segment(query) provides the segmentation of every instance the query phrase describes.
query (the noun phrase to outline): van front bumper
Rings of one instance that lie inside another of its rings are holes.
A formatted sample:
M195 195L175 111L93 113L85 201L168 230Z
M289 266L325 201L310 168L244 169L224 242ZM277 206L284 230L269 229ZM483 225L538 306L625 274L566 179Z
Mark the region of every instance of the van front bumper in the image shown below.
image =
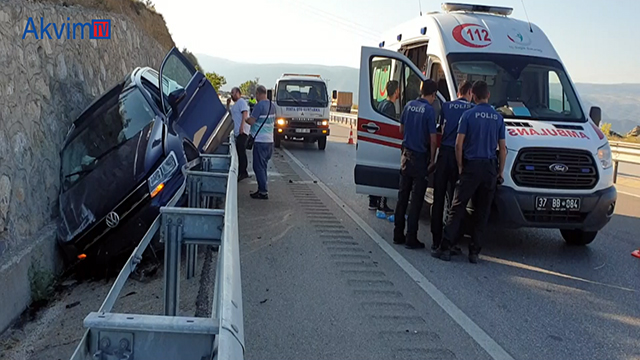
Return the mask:
M286 136L290 138L312 138L325 137L330 135L330 131L328 127L324 128L291 128L288 127L284 128L276 128L276 136Z
M523 192L517 191L510 187L498 186L491 213L491 222L506 228L532 228L575 229L588 232L601 230L610 220L613 215L617 198L617 192L614 186L588 194L575 195L564 193L545 193ZM579 211L567 212L537 211L535 207L536 196L544 196L550 198L564 198L569 197L580 198L581 207Z

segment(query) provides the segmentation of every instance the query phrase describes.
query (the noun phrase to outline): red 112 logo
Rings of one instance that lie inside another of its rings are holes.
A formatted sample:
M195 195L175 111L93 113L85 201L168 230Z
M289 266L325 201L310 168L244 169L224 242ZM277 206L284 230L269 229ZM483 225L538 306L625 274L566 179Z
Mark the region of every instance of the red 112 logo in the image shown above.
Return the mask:
M455 40L459 43L465 46L473 48L483 48L491 45L492 41L490 37L489 32L484 26L476 24L462 24L457 26L453 29L452 34Z

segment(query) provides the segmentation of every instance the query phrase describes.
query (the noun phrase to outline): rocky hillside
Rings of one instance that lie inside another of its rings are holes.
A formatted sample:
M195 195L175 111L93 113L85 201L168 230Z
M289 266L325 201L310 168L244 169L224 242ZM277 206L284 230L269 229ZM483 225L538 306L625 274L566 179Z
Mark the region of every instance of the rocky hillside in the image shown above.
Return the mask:
M0 305L0 332L25 308L30 300L30 268L49 273L55 272L56 256L55 226L58 206L60 151L66 134L72 121L92 100L118 81L137 66L159 67L166 52L174 45L161 16L140 3L129 0L90 0L32 1L0 0L0 108ZM23 39L24 30L29 17L44 18L49 22L86 22L92 19L111 19L111 39L78 39L36 37L30 34Z

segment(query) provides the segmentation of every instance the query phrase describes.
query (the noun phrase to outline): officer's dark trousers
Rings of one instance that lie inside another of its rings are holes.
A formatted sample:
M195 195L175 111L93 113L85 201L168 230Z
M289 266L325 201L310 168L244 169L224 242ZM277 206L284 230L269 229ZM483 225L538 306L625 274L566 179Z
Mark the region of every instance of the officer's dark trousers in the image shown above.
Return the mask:
M443 217L444 211L448 211L448 209L444 209L446 192L450 187L452 196L458 176L458 167L455 152L455 148L447 146L441 146L438 155L434 177L434 195L431 216L431 229L433 240L433 245L438 248L442 240L443 232Z
M415 243L417 239L418 226L419 218L422 207L427 186L427 173L430 157L429 153L417 153L407 149L403 149L401 160L401 177L397 203L396 205L394 226L394 239L399 239L404 236L405 224L405 216L410 199L410 206L408 213L406 239L407 244Z
M464 162L463 171L457 184L452 205L450 209L441 246L442 249L449 249L452 244L459 236L463 219L466 214L466 207L470 199L474 199L473 225L472 242L469 246L469 251L478 254L484 241L485 231L489 217L490 211L496 188L497 180L497 160L469 160Z

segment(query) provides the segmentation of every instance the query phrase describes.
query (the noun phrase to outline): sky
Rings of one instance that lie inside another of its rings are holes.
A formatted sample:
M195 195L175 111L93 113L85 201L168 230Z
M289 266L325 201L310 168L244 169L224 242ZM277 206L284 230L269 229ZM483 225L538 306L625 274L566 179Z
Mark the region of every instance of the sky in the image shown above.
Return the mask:
M250 0L223 2L219 0L153 0L156 10L164 16L171 35L179 48L186 47L192 52L248 63L293 63L359 67L360 46L376 46L382 39L381 34L403 22L418 16L420 12L439 11L442 1L418 0ZM529 19L545 32L553 44L574 81L586 83L640 83L640 28L637 24L637 16L640 12L640 0L523 0ZM522 0L490 0L484 1L451 1L506 6L514 8L513 17L526 20Z

